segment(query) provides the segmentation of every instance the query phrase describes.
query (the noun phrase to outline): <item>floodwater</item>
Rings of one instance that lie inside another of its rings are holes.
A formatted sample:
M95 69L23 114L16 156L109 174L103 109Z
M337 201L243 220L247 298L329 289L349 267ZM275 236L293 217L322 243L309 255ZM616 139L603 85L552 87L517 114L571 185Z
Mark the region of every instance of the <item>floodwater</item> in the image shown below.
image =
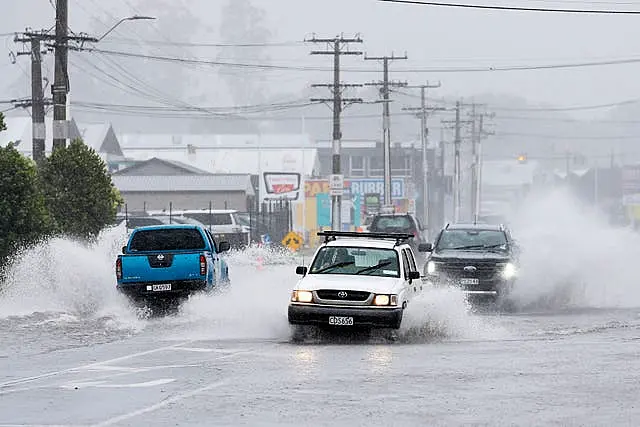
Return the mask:
M176 313L156 318L132 307L116 293L112 264L124 237L120 230L106 231L96 246L86 247L60 238L20 254L0 297L0 425L157 425L518 425L640 425L640 290L634 269L640 254L640 237L627 230L613 229L560 193L531 201L512 226L524 251L513 313L475 310L456 289L427 289L406 313L404 325L395 339L380 335L361 337L319 334L302 343L293 343L285 314L290 290L297 279L295 257L256 249L228 255L233 288L226 295L193 297Z

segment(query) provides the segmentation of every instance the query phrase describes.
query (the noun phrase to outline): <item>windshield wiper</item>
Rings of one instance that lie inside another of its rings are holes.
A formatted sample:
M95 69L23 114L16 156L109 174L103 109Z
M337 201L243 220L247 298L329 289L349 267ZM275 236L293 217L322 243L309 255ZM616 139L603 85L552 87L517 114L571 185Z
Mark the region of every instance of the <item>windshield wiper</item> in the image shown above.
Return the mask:
M357 275L370 271L374 271L380 268L388 265L391 264L391 261L385 261L375 265L364 268L360 270L355 273Z
M336 263L325 267L318 270L312 273L318 274L316 273L322 273L329 270L354 264L356 263L353 261L344 261L342 262Z
M451 248L448 249L452 250L456 250L477 249L493 249L498 248L505 245L506 244L496 244L492 245L472 245L459 247Z
M476 249L481 249L485 247L484 245L470 245L468 246L464 246L451 248L447 248L447 249L452 250L457 250Z

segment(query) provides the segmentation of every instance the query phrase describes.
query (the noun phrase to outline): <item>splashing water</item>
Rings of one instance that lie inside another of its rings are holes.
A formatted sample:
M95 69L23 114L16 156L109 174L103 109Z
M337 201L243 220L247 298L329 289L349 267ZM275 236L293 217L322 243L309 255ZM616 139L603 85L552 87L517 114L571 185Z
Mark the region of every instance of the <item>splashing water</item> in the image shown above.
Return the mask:
M459 289L448 287L446 288L428 288L410 304L406 310L399 336L402 341L415 341L433 339L486 340L502 339L508 335L507 331L494 320L487 317L475 314L472 306L468 301L465 294Z
M244 255L237 253L228 259L230 267L231 286L228 291L220 295L198 295L191 298L181 307L179 316L168 321L174 325L180 325L179 332L175 335L175 339L231 339L235 340L250 339L288 340L289 329L287 318L287 307L291 290L297 279L293 265L270 265L269 252L261 254L266 258L267 267L261 268L253 264L255 253Z
M133 322L135 317L122 297L116 292L113 265L116 254L126 238L125 230L119 228L104 230L94 245L87 245L65 238L54 238L34 247L23 250L15 255L12 264L8 267L6 281L2 284L0 298L0 317L23 316L35 313L64 313L81 318L94 317L112 317L127 322Z
M513 221L514 236L522 248L520 278L514 290L513 297L521 308L557 309L562 307L621 308L640 307L640 291L635 265L640 256L640 235L628 229L611 227L605 219L583 205L566 192L559 190L543 195L536 195L527 200L520 213Z

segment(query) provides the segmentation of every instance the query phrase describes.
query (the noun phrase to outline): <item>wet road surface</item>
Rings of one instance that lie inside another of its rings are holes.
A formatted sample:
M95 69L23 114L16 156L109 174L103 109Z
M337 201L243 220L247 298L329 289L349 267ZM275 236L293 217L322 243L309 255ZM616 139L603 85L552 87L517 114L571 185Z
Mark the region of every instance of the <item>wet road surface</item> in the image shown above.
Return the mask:
M603 329L579 333L492 340L441 340L416 344L362 342L355 344L326 343L328 337L306 344L293 344L285 340L203 340L167 341L141 336L107 344L58 351L22 358L7 356L2 363L0 391L0 425L89 425L93 426L180 425L451 425L636 425L640 418L637 399L640 394L640 343L637 324L631 327Z
M521 309L514 313L473 312L458 292L431 289L412 305L397 339L380 336L353 338L320 334L300 344L291 342L285 314L289 291L295 280L295 262L289 260L279 265L256 265L254 255L231 260L233 288L229 294L215 297L199 297L187 302L179 314L149 319L135 312L112 291L111 254L86 276L66 282L73 292L61 295L68 287L50 283L35 292L6 292L0 301L0 426L142 426L329 425L333 426L410 425L553 425L640 426L640 310L636 308L593 307L577 304L563 304ZM96 280L96 270L107 277Z

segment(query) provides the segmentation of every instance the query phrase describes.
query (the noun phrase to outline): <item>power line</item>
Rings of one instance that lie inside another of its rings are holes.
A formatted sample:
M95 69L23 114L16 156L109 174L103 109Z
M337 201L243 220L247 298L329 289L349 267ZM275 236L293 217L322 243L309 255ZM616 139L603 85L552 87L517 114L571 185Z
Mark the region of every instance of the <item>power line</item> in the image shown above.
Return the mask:
M413 0L377 0L381 2L418 5L468 9L491 10L510 11L533 12L581 14L617 15L640 15L640 11L622 10L601 10L554 8L526 7L488 5L448 3Z
M485 72L532 71L542 70L582 68L600 66L623 65L640 63L640 57L568 63L529 65L455 67L448 67L412 68L396 69L396 72L411 73L452 73ZM138 53L91 48L82 48L74 47L70 50L81 50L111 55L169 62L215 66L221 66L269 70L290 71L325 72L333 70L325 67L304 66L230 62L199 59L191 59L158 55L150 55ZM361 68L344 68L342 71L356 73L375 73L379 70Z
M171 41L151 40L127 38L119 38L113 37L103 42L110 43L117 43L121 42L130 43L137 43L141 42L150 45L169 46L192 47L220 47L224 48L228 47L241 48L266 47L286 47L303 46L305 42L299 41L267 42L257 43L228 43L206 42L187 42Z
M509 111L532 112L551 112L591 110L601 109L621 106L625 105L636 104L640 102L640 98L633 98L631 99L609 103L591 105L577 106L553 107L510 107L492 106L492 109L499 111ZM453 105L453 101L449 102L443 99L427 98L428 102ZM415 98L420 98L417 95L399 90L394 90L394 91L405 96Z
M597 141L604 140L620 140L633 139L635 140L640 139L640 135L621 135L599 136L576 136L554 135L529 133L507 132L500 132L495 134L498 136L504 136L527 137L545 139L570 140L593 140Z

